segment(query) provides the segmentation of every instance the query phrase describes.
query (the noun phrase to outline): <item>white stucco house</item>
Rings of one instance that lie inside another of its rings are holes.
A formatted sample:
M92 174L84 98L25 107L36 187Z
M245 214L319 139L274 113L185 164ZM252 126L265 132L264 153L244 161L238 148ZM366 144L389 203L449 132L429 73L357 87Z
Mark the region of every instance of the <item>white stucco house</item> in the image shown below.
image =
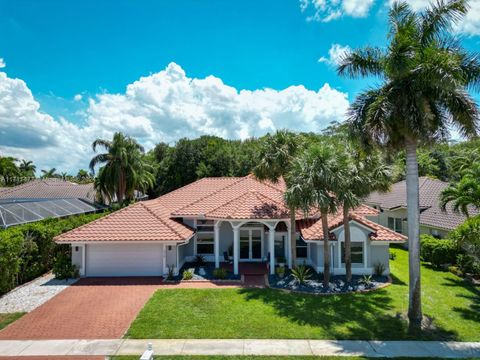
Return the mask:
M60 244L70 244L72 251L72 262L79 267L81 276L163 276L172 266L177 273L185 262L193 260L196 255L201 255L218 268L224 260L232 261L233 272L238 275L240 262L266 262L272 274L279 260L292 267L290 234L290 215L283 199L285 188L284 182L273 183L259 181L253 175L243 177L204 178L153 200L137 203L56 237L55 241ZM350 213L350 221L352 237L352 258L354 274L371 274L376 263L383 263L388 274L389 270L389 244L394 242L401 243L407 241L405 236L372 221L378 214L378 210L363 205ZM299 212L296 216L296 243L297 262L311 265L320 273L323 269L323 235L319 214L312 212L306 216ZM335 274L345 274L342 252L344 247L344 234L342 217L340 208L338 214L329 215L331 258L331 271Z

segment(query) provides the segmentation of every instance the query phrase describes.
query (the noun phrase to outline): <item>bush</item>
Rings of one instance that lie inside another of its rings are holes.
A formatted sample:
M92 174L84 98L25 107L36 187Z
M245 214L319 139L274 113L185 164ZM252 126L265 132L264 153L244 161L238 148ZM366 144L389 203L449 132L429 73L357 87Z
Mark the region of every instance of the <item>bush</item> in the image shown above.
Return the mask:
M283 278L285 274L285 267L281 266L276 269L276 274L281 278Z
M0 230L0 295L7 292L17 286L33 279L52 269L56 260L60 246L53 241L53 237L96 219L105 215L106 213L97 214L83 215L60 219L48 219L37 222L12 227L5 230Z
M390 252L389 255L389 259L393 261L395 260L397 256L396 253L392 252Z
M299 284L304 284L307 280L311 278L310 269L303 265L300 265L292 269L292 276L293 276L295 280L297 280Z
M216 268L215 270L214 268L213 274L214 278L219 279L225 279L227 276L227 270L223 268Z
M184 280L190 280L193 278L193 274L194 275L192 270L184 270L182 278Z
M56 258L53 267L52 271L57 279L64 279L77 278L79 275L77 267L71 262L71 253L62 251Z
M378 262L374 264L374 274L377 276L382 276L386 268L384 264L380 262Z
M205 264L205 260L204 256L200 255L196 255L195 260L196 265L199 266L203 266Z
M174 265L168 265L167 268L167 280L173 280L175 277L175 269Z
M475 275L480 275L480 262L475 259L475 257L469 254L459 254L457 257L457 265L458 267L461 271L463 275L467 274L467 273Z
M421 235L421 256L424 262L430 262L434 267L438 268L444 264L454 264L458 253L458 249L453 241L448 239L438 239L430 235Z
M457 256L457 264L463 273L470 273L474 275L480 275L480 215L468 219L449 234L450 239L462 250L462 253Z

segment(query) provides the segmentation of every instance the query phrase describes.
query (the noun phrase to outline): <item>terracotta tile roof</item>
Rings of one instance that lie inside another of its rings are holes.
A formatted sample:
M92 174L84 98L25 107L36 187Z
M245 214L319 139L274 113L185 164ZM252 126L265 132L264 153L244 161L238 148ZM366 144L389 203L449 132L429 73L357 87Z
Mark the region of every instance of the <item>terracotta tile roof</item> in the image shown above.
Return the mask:
M382 241L403 242L407 240L405 236L371 221L364 217L366 215L376 215L375 209L362 205L354 210L349 214L350 219L355 221L371 229L372 233L369 238L373 241ZM321 219L306 219L304 220L297 221L297 227L303 239L310 241L317 240L323 240L323 232ZM343 225L343 220L342 209L341 209L335 214L329 214L328 219L329 231L332 231L336 228ZM330 239L335 239L332 233L329 235Z
M193 235L194 230L176 220L176 218L204 216L208 218L225 219L289 219L289 212L284 203L283 197L285 186L283 180L277 183L261 182L250 175L245 177L227 178L205 178L153 200L146 201L132 205L103 218L61 235L55 239L60 242L86 241L185 241ZM308 220L298 220L299 227L305 236L317 239L321 238L321 225L318 221L318 216L313 211ZM376 215L379 211L363 205L355 210L359 216ZM342 224L342 215L335 215L330 218L331 225ZM295 216L299 219L303 219L304 215L300 212Z
M180 241L188 239L194 234L194 230L170 218L168 210L150 200L151 201L140 202L127 207L85 225L79 227L56 237L56 242L112 241Z
M452 230L465 221L466 217L460 213L453 211L453 206L448 206L445 212L441 210L440 203L440 197L442 192L448 185L449 183L426 177L419 177L419 192L420 218L420 224L439 228L447 230ZM367 204L376 205L384 209L393 209L407 206L406 201L406 181L401 181L394 184L389 192L385 193L373 192L365 201ZM475 215L480 213L478 209L470 208L470 214Z
M4 188L0 191L0 199L21 199L70 198L80 198L93 203L95 199L95 191L92 183L88 184L78 184L58 179L37 179L14 187Z

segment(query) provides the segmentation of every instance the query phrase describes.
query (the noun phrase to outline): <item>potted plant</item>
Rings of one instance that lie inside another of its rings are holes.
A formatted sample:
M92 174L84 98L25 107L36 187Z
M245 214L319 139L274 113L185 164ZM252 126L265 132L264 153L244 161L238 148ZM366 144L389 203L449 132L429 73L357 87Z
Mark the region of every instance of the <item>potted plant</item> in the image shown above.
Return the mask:
M284 257L277 257L276 261L279 266L281 267L285 267L286 263L286 258Z
M283 278L285 275L285 267L283 266L279 266L276 270L277 275L281 278Z

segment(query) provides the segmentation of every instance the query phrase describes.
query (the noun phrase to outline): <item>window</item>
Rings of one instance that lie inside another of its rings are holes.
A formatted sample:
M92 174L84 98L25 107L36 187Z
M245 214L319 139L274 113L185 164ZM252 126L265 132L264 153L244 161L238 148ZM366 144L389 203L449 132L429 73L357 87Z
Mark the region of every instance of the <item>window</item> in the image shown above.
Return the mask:
M214 254L214 240L213 235L207 234L203 234L199 233L198 235L197 233L197 254L206 255L210 255Z
M214 230L214 224L213 220L202 220L198 219L197 222L197 231L200 232L213 232Z
M308 253L307 248L308 248L307 244L303 239L299 238L296 241L296 252L297 258L306 258L308 257Z
M399 218L388 217L388 227L393 230L397 232L402 233L402 220L403 219Z
M363 264L363 243L361 242L351 242L351 260L353 264ZM342 251L341 256L342 264L346 262L344 262L345 256L345 246L344 242L341 243L342 249L341 247Z

